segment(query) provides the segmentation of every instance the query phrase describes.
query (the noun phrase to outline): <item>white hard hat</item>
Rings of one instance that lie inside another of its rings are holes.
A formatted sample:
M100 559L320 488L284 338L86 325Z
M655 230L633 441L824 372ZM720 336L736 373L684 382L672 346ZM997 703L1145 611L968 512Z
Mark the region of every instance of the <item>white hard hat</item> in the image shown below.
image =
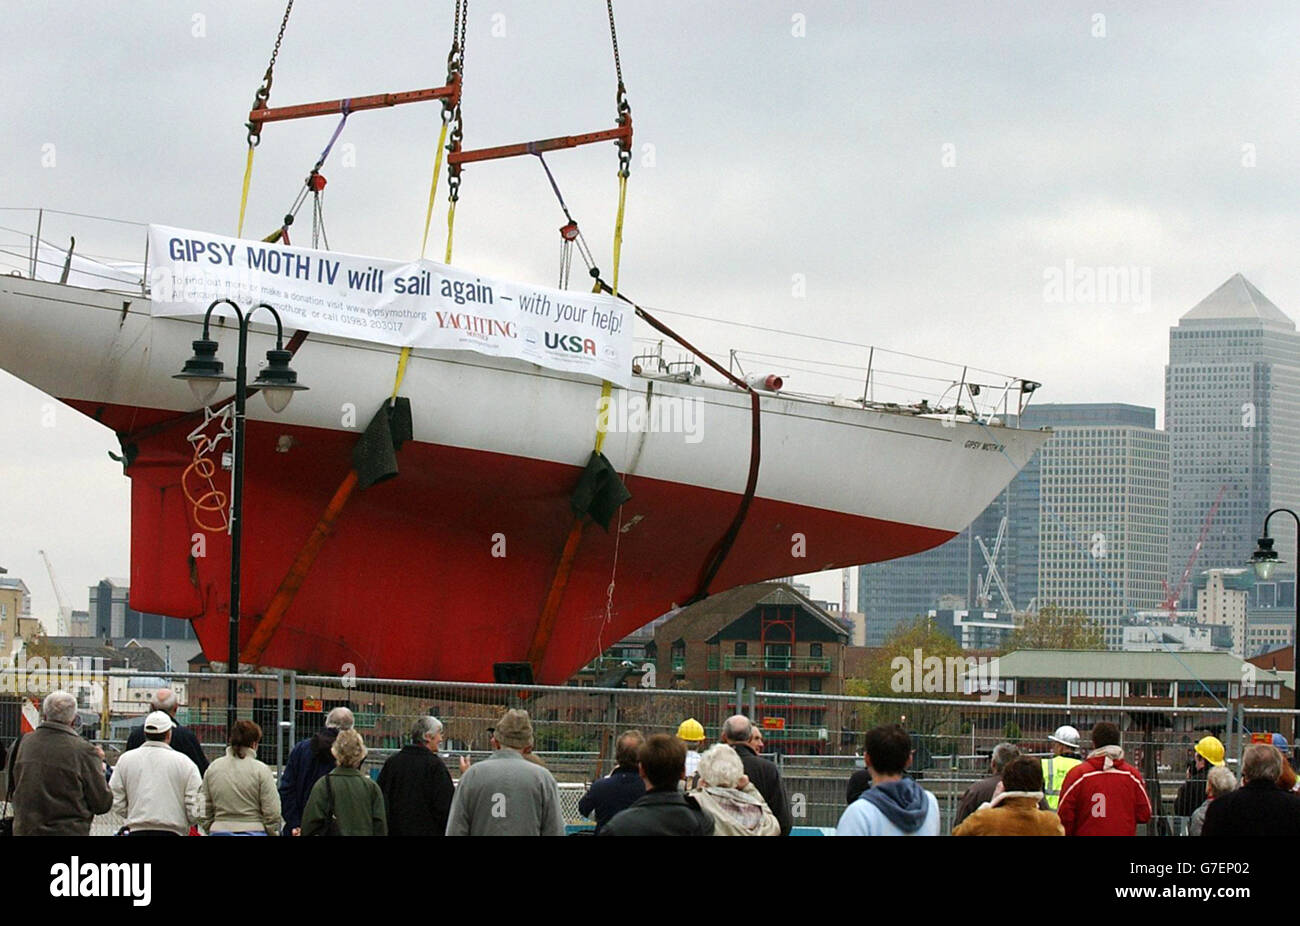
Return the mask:
M1080 744L1080 736L1079 732L1075 727L1068 725L1064 725L1056 729L1054 733L1047 738L1052 741L1074 748L1078 748Z

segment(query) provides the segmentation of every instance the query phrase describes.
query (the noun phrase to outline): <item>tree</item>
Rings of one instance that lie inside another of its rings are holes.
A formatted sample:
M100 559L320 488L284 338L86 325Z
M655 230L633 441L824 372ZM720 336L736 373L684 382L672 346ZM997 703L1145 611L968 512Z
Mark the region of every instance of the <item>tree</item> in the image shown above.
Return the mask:
M924 682L924 660L929 657L937 657L941 660L960 655L960 647L954 639L936 628L928 618L918 616L911 621L902 623L889 635L881 648L872 652L862 677L845 680L846 694L858 696L895 697L934 697L953 693L933 690L926 692ZM916 672L918 667L922 673L922 684L916 684ZM922 664L917 665L918 656Z
M1104 634L1099 622L1080 611L1066 611L1055 605L1044 605L1036 614L1025 614L1019 627L1008 641L1008 651L1026 649L1105 650Z
M846 730L852 724L862 731L881 724L899 723L912 735L915 752L913 768L919 772L932 765L931 755L952 753L954 746L953 738L961 732L955 706L926 703L935 699L956 699L961 693L959 674L966 666L957 641L941 631L927 618L919 616L912 621L902 624L888 637L883 647L872 653L861 677L845 680L846 694L879 698L878 702L856 708L851 719L845 719ZM908 705L907 700L918 700L924 702Z

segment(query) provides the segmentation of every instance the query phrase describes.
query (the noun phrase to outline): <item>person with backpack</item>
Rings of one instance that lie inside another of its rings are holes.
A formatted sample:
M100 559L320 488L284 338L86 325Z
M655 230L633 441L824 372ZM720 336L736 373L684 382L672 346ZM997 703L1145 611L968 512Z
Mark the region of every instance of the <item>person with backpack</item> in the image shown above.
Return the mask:
M335 738L331 751L337 763L335 768L316 782L312 789L303 813L300 835L305 836L386 836L388 832L384 798L378 784L360 770L367 753L362 736L354 729L341 729Z

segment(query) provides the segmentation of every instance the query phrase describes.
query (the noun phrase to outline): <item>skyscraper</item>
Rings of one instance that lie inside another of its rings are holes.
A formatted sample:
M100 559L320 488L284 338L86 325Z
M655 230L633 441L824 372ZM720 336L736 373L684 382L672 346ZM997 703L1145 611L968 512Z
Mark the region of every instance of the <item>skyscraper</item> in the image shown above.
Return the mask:
M1054 437L1039 451L1039 522L1037 594L1039 608L1051 603L1067 611L1078 611L1101 623L1107 648L1120 649L1126 620L1135 611L1156 608L1164 598L1163 581L1168 569L1169 435L1154 428L1154 409L1119 405L1059 406L1065 418L1075 409L1077 425L1057 427ZM1090 410L1099 412L1091 423L1077 413Z
M1165 597L1162 582L1168 571L1169 452L1167 435L1155 429L1155 409L1118 403L1057 404L1031 405L1020 418L1020 427L1052 427L1057 433L967 530L945 544L925 553L860 568L859 609L867 615L868 645L879 645L898 623L937 607L942 596L963 597L965 607L976 607L977 589L987 568L977 537L991 550L1003 516L1008 522L997 565L1011 600L1004 599L995 585L988 607L1026 609L1034 602L1082 611L1102 622L1108 646L1120 647L1123 620L1134 611L1156 607Z
M1242 567L1249 558L1268 510L1277 507L1296 507L1300 500L1300 336L1293 321L1238 273L1186 313L1170 332L1169 364L1166 368L1165 425L1170 437L1171 462L1170 585L1177 588L1215 503L1219 500L1193 568L1192 577L1206 569ZM1284 569L1294 575L1296 556L1294 524L1274 520L1271 529ZM1181 596L1184 606L1194 602L1189 582Z

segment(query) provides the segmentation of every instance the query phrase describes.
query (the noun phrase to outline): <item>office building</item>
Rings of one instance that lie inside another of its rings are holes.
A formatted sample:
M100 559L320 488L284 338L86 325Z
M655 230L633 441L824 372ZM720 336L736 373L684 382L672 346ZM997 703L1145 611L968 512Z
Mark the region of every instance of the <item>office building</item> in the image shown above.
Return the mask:
M1292 320L1238 273L1186 313L1170 331L1169 363L1166 368L1165 421L1171 452L1170 583L1173 588L1205 534L1195 560L1195 570L1243 566L1254 549L1267 511L1277 507L1296 507L1300 500L1300 337ZM1294 524L1274 521L1272 530L1284 569L1293 574L1296 560ZM1184 589L1184 602L1191 601L1190 590Z

